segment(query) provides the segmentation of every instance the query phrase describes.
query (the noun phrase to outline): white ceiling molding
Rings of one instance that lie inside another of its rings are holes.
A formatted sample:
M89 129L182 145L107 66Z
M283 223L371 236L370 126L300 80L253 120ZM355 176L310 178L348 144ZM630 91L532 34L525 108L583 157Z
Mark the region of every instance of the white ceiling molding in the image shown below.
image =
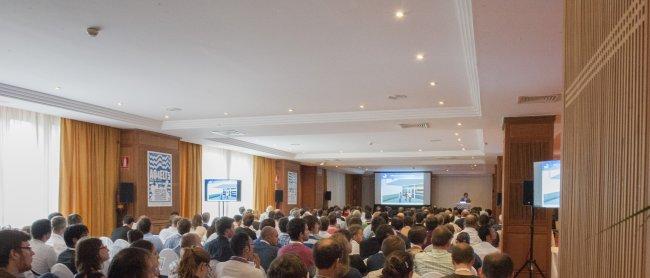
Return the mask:
M380 167L403 166L436 166L459 165L463 165L482 164L485 162L473 160L456 160L446 159L442 160L434 159L430 159L428 160L415 160L395 161L389 160L367 161L324 161L326 162L325 166L334 166L338 165L340 167L355 167L359 166L364 168L371 167ZM309 163L313 165L318 165L323 160L314 160L312 161L307 161L304 163Z
M410 152L373 152L351 153L326 153L304 154L296 154L294 158L300 160L304 159L306 160L315 159L337 159L380 158L411 158L426 157L430 158L441 157L456 157L479 156L484 156L483 152L479 150L469 150L465 151L426 151L418 152L420 151Z
M469 107L430 108L418 109L386 110L370 111L344 112L282 115L266 116L221 118L190 120L182 120L164 121L162 125L162 130L190 129L201 128L223 128L253 126L304 124L331 123L344 122L365 122L372 121L426 119L437 118L474 117L480 116L480 109Z
M457 12L457 16L459 23L463 49L465 56L466 69L469 82L470 90L469 92L471 97L472 103L476 108L477 113L481 116L481 108L480 91L476 53L476 45L475 41L472 8L472 4L471 0L456 0L455 4Z
M294 158L295 154L288 152L268 147L236 139L223 137L225 138L205 138L208 140L222 144L234 146L247 149L278 156L285 158Z
M53 95L43 93L27 89L0 83L0 96L39 104L63 109L95 116L102 117L119 121L156 130L160 129L162 122L160 121L140 116L83 102L73 100Z

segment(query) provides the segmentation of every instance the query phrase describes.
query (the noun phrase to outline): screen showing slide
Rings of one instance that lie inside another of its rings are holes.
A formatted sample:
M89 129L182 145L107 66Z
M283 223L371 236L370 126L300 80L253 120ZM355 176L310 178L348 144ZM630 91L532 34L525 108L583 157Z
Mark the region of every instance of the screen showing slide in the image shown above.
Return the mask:
M205 179L204 191L205 201L214 202L235 202L241 200L241 180L221 179Z
M561 164L559 160L550 161L534 162L534 173L535 177L534 182L534 207L559 208L560 204L561 176Z
M411 173L375 173L375 201L377 204L392 205L428 205L430 202L430 173L420 172L415 172Z

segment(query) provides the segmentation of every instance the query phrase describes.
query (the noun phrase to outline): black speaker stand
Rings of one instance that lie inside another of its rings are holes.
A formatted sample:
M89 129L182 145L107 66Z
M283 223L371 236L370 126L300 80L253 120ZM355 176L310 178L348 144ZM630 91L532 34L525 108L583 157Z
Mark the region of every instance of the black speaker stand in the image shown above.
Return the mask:
M530 267L529 277L532 278L534 274L534 270L537 269L541 277L545 278L544 274L534 258L534 227L535 213L535 209L534 205L530 205L531 209L531 221L529 226L530 232L529 252L529 256L527 260L515 274L514 277L518 277L521 272L528 266Z

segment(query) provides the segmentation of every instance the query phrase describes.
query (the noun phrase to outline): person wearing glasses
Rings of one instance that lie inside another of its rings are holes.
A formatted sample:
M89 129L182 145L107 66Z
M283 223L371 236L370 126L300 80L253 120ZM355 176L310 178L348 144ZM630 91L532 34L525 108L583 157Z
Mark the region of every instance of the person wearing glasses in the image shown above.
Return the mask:
M0 230L0 278L6 278L19 277L23 272L31 271L32 258L34 254L29 244L30 236L22 231L14 230Z
M103 273L101 272L103 263L109 259L109 252L107 246L103 245L102 241L97 238L84 238L79 240L76 246L76 253L75 264L78 271L74 278L99 278L104 277Z

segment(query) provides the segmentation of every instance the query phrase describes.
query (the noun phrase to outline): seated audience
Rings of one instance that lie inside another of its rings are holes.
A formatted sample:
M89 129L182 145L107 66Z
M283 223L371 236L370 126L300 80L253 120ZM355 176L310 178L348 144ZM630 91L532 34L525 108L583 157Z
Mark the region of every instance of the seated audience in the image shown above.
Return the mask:
M460 218L463 219L464 227L461 232L465 232L469 235L470 239L470 243L469 244L473 245L482 241L480 238L477 230L478 226L478 219L476 215L472 214L467 214L464 218ZM457 236L454 236L454 243L455 241L455 237Z
M321 238L318 235L320 228L320 224L318 220L315 216L311 215L307 215L302 218L307 224L307 225L309 232L308 240L304 243L307 247L312 248L313 248L313 245Z
M421 276L430 272L434 272L440 275L448 275L453 273L454 271L451 255L448 251L453 234L447 229L445 227L439 226L433 230L432 237L432 250L418 253L414 257L414 269L417 274Z
M139 239L141 240L137 240L132 243L131 243L130 247L141 248L151 252L153 255L156 252L155 247L151 242L143 239Z
M0 230L0 277L6 278L17 277L22 277L22 273L26 272L31 270L32 260L34 253L29 245L30 236L22 231L8 229L6 230Z
M469 235L465 232L459 232L456 237L456 242L453 244L459 244L464 243L469 244L470 240ZM475 252L472 248L474 260L473 267L476 269L480 269L482 265L482 260L479 255L478 256Z
M440 220L432 214L428 215L427 215L424 221L425 226L427 231L426 238L423 248L427 248L431 243L431 239L433 231L433 230L443 223L441 223L437 220Z
M212 241L212 240L217 238L218 234L216 232L217 223L219 219L219 217L217 217L213 219L211 224L209 228L208 227L207 232L206 234L208 238L206 239L205 243Z
M59 212L53 212L49 214L47 219L50 221L55 217L59 216L63 217L63 214Z
M351 248L352 250L350 254L353 255L359 255L360 253L360 244L363 240L363 229L361 225L350 225L349 228L350 234L352 235L352 239L350 240Z
M57 263L61 263L67 266L72 273L75 274L77 273L76 264L75 265L76 252L75 248L78 241L84 237L88 236L88 229L85 225L81 224L76 224L67 227L64 233L64 239L68 248L57 257Z
M400 233L406 237L408 237L408 233L414 224L413 219L411 216L405 216L403 220L404 225L403 227L400 231Z
M211 216L209 212L203 212L201 215L202 220L203 224L203 227L207 230L210 226L210 220Z
M386 224L385 218L381 217L380 218L380 214L381 213L377 212L373 214L373 217L371 221L371 224L365 227L364 230L364 239L368 239L374 236L374 232L377 228L378 226L382 224Z
M386 258L382 269L371 272L365 277L369 278L406 278L419 277L414 272L413 259L411 255L407 252L400 250L398 250L393 252L388 256Z
M79 224L83 224L83 223L81 215L75 213L71 213L73 214L68 215L67 220L67 222L69 226Z
M464 209L466 210L462 210L461 215L460 213L460 218L459 218L453 222L462 229L464 229L465 225L465 218L470 214L468 210Z
M191 224L191 228L190 232L196 233L201 239L205 239L206 238L207 230L203 225L202 217L200 214L196 214L192 217Z
M109 249L104 245L100 239L96 238L84 238L79 240L76 246L75 264L78 271L74 278L95 278L104 277L104 274L101 272L103 263L109 259Z
M407 250L408 249L410 249L410 243L408 240L407 236L402 234L400 231L402 230L404 226L403 217L404 217L402 213L397 214L402 214L402 217L397 216L392 218L390 222L390 224L393 228L394 230L394 234L398 236L405 242Z
M215 267L214 266L216 277L241 277L254 278L258 277L262 278L265 277L264 270L261 269L259 258L253 252L251 246L251 238L245 233L236 233L230 241L230 245L233 255L226 261L217 263ZM248 262L254 262L254 266Z
M179 247L180 251L180 257L182 258L184 253L187 248L196 247L201 247L201 240L197 234L193 233L185 233L181 238ZM177 260L168 265L171 273L170 278L175 278L179 275L177 275L179 264L179 260Z
M180 247L179 247L182 236L187 233L190 232L192 224L191 225L190 221L184 218L179 218L181 219L176 222L177 226L177 232L169 237L164 243L163 248L173 249L180 256Z
M63 236L67 226L67 220L62 216L54 216L50 221L51 223L52 233L46 244L52 246L57 256L68 248L66 244Z
M330 236L329 232L327 231L329 226L329 224L330 222L328 217L321 217L319 220L319 228L318 237L322 239L323 238L329 238Z
M115 242L118 238L119 239L127 240L127 234L131 229L131 227L134 221L133 217L129 215L125 215L122 221L122 226L118 227L114 229L111 235L111 240Z
M308 278L308 272L306 267L302 263L301 259L297 256L293 254L287 254L272 261L268 268L267 273L267 278Z
M395 251L406 251L405 243L399 236L395 235L390 235L382 241L381 251L377 253L370 256L367 261L367 270L370 272L383 268L386 257L390 255Z
M283 217L278 220L278 227L280 232L279 234L278 247L280 247L284 246L288 244L290 240L290 236L287 232L287 227L288 221L289 223L288 217Z
M177 229L178 221L182 219L182 218L178 216L173 215L171 216L170 217L170 226L161 230L158 236L163 243L166 243L167 239L178 233L178 227Z
M339 277L340 269L342 268L341 261L342 248L334 240L330 238L325 238L327 239L322 239L315 244L313 252L313 260L318 271L318 277Z
M314 263L312 254L312 250L304 245L303 242L308 239L309 232L307 228L307 225L303 219L299 218L292 218L287 225L287 231L290 237L290 242L278 250L278 257L288 253L292 253L298 255L308 269L312 277L314 273Z
M145 216L140 218L137 224L137 229L143 233L143 239L151 242L156 248L156 253L158 253L162 250L163 246L163 244L159 237L151 233L151 223L152 225L150 218L149 218Z
M255 229L252 227L254 219L254 215L251 213L247 213L243 215L242 226L235 229L235 233L239 233L242 232L247 234L250 238L254 240L257 238Z
M254 253L257 254L260 259L260 263L262 267L265 271L268 270L270 264L277 256L279 248L277 245L278 241L278 233L276 229L269 226L267 226L261 229L260 239L254 243L253 248Z
M142 278L154 278L159 276L159 263L156 255L148 251L141 248L136 248L130 247L122 250L114 256L109 266L107 277L110 278L123 278L127 277Z
M260 222L259 227L256 231L256 235L257 239L253 240L256 242L260 240L261 235L261 231L263 228L268 226L274 228L275 230L276 225L275 221L272 219L267 218L267 219L264 220Z
M338 231L339 229L338 225L337 216L335 212L331 212L328 216L329 224L327 230L327 232L331 235Z
M390 235L394 234L392 227L386 224L380 224L374 231L374 236L368 239L361 242L360 245L360 256L365 259L374 254L380 251L383 240Z
M181 256L177 271L175 273L177 278L207 278L211 270L210 265L210 255L202 247L196 246L192 246L183 248L183 255Z
M48 241L52 233L50 220L45 219L41 219L33 222L30 229L32 238L29 242L32 250L34 254L31 265L32 267L32 271L38 274L44 274L50 272L50 268L56 263L58 257L53 247L46 244L45 242Z
M508 278L512 277L513 271L513 262L511 258L507 254L499 253L496 253L485 256L483 263L482 272L482 278Z
M141 231L136 229L132 229L127 232L127 239L128 243L132 243L139 240L143 239L144 235Z
M414 255L423 251L423 245L425 244L427 233L426 228L425 228L421 226L415 226L408 230L409 231L407 236L411 244L410 248L408 250L409 253L414 256Z
M234 233L233 219L228 217L221 217L217 222L217 238L209 242L205 246L205 248L209 253L211 257L211 260L216 260L220 262L224 262L230 259L233 254L230 246L229 239L233 237Z
M473 267L474 261L474 253L472 248L469 244L465 243L460 243L451 247L452 260L454 267L454 273L446 276L443 278L478 278L476 271Z
M362 273L357 269L350 265L350 257L351 247L350 242L343 232L345 230L341 230L330 237L330 239L334 240L341 248L340 262L341 266L338 273L339 275L336 277L351 278L359 278L363 277Z
M243 218L242 215L236 215L233 217L234 221L234 225L235 229L241 227L241 223Z

